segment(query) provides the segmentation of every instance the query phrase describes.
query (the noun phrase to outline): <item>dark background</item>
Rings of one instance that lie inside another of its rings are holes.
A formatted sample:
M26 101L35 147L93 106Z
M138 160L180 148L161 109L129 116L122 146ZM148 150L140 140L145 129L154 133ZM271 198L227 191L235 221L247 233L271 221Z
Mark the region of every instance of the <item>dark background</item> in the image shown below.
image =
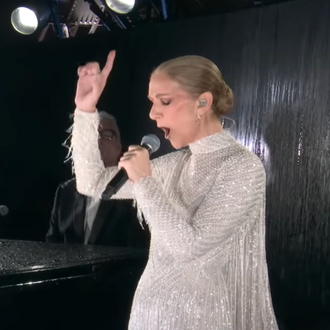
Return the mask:
M271 283L275 307L281 329L317 330L330 329L330 317L326 315L330 310L330 234L329 217L330 115L329 108L330 86L330 2L326 0L315 0L287 3L217 16L149 26L115 34L100 34L82 38L17 46L1 46L0 99L0 148L1 152L0 173L0 203L9 206L10 214L1 221L1 237L20 239L44 240L55 190L59 182L71 177L71 167L63 162L67 151L61 144L68 135L65 131L71 124L69 115L73 112L77 65L82 62L94 60L104 63L109 50L117 48L117 57L115 67L99 106L117 117L125 145L138 142L144 134L157 132L154 124L148 119L149 103L147 99L148 81L151 70L164 60L181 55L196 54L208 57L220 67L228 84L233 88L236 102L232 117L236 123L232 133L238 140L261 157L267 170L267 245ZM170 146L164 141L160 154L170 151Z

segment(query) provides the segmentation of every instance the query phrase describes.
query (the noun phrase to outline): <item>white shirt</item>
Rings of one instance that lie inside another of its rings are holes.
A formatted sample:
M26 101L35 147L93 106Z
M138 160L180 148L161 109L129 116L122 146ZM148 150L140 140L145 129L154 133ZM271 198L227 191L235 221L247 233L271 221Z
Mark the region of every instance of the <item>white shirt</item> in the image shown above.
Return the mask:
M90 197L87 197L86 203L86 207L84 225L84 229L85 235L84 244L87 244L88 242L94 221L99 208L100 202L102 201L98 200L94 200Z

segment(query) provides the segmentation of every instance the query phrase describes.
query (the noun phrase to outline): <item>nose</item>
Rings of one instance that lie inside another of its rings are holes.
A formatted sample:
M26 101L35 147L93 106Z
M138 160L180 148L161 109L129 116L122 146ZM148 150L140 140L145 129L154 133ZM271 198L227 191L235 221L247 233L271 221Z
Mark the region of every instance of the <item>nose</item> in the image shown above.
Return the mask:
M156 121L158 117L159 119L160 114L159 110L158 112L154 104L151 108L149 114L150 119L155 121L155 119Z

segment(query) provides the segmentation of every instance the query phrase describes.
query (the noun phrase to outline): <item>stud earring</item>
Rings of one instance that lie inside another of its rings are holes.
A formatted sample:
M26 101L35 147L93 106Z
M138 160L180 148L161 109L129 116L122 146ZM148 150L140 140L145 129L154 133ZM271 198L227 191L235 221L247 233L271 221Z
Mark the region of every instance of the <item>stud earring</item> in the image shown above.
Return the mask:
M201 108L205 107L207 103L206 104L206 100L200 100L199 103L199 108Z

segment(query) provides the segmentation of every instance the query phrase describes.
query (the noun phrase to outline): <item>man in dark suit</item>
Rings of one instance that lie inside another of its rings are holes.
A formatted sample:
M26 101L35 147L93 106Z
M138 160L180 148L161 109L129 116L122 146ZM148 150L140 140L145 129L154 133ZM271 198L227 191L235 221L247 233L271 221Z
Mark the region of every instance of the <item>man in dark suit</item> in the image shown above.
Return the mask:
M120 200L94 201L89 197L79 194L76 189L76 182L74 178L59 185L56 192L50 222L50 226L46 237L46 241L51 242L81 244L92 244L114 246L125 246L143 248L148 248L149 244L149 232L145 223L141 226L137 217L137 212L132 200ZM99 112L100 119L99 136L99 147L102 159L106 167L118 165L117 164L122 152L122 148L120 140L120 133L114 117L105 112Z

